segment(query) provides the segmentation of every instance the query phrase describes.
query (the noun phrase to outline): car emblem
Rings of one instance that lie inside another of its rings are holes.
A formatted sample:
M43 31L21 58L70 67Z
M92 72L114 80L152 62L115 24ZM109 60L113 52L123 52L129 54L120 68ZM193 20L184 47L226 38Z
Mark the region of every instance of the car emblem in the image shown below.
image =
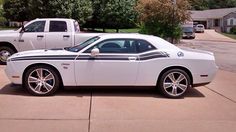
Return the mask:
M179 57L183 57L184 55L184 53L182 52L178 52L177 55Z

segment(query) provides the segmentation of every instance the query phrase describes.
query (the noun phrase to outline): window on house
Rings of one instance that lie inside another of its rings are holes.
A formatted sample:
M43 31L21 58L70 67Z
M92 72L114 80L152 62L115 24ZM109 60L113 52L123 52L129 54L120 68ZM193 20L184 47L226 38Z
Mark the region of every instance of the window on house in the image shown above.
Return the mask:
M234 25L234 19L230 19L230 25Z
M215 27L219 27L219 21L220 23L219 19L215 19L214 21L214 25Z

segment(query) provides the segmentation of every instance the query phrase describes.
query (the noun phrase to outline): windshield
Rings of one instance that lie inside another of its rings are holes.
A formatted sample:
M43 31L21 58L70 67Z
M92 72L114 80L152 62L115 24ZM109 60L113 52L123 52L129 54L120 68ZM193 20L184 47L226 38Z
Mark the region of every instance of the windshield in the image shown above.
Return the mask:
M183 27L183 32L193 32L193 28L191 27Z
M73 47L70 47L64 49L72 52L78 52L89 45L93 43L99 39L101 38L97 36L92 38L91 38L84 42L80 43L80 44Z

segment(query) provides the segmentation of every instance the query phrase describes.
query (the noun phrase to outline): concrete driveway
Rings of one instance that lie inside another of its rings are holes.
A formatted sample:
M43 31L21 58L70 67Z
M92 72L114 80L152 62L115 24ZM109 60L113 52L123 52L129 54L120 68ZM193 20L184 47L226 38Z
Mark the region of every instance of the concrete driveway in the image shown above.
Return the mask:
M196 33L196 36L195 40L202 41L206 41L221 42L229 42L236 43L236 40L230 38L223 35L219 33L215 32L215 30L211 30L207 29L204 33Z
M55 96L45 97L38 97L30 96L21 86L12 86L3 71L4 66L0 66L0 132L58 132L155 132L159 131L174 132L220 132L224 131L231 132L236 132L236 91L235 87L236 73L232 73L223 71L219 71L216 78L213 83L205 87L194 88L189 90L185 98L179 99L168 99L163 97L151 88L117 88L86 88L74 90L60 90Z

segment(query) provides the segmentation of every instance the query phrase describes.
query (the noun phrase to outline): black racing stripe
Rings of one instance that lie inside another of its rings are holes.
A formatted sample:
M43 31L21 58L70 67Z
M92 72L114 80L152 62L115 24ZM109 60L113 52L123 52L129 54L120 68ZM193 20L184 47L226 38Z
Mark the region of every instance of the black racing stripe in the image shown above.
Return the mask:
M51 56L35 56L21 57L12 58L11 61L16 61L31 60L73 60L77 57L74 55L70 55L58 56L55 55Z
M139 61L146 60L147 60L159 58L164 58L168 56L164 55L160 55L162 54L158 55L155 55L143 57L138 58L141 60Z

